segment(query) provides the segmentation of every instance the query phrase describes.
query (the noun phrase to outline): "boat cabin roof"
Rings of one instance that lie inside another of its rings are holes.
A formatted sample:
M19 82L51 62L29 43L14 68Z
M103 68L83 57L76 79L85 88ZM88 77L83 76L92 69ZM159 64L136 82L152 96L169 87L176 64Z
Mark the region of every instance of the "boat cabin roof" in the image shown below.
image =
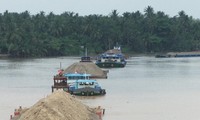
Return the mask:
M75 73L68 73L63 75L66 77L90 77L91 75L92 74L87 74Z

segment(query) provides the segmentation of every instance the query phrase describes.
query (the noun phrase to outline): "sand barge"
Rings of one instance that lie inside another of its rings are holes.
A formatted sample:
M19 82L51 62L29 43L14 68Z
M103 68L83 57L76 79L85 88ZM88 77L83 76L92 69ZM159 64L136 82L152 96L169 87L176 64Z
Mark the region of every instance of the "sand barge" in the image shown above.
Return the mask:
M90 108L79 101L70 95L63 91L55 91L55 92L45 98L44 98L39 101L34 105L31 107L27 109L23 109L20 111L20 115L14 117L12 120L99 120L99 118L96 114L94 109Z
M68 73L73 73L78 72L76 73L81 73L85 74L83 73L91 74L91 77L89 78L107 78L107 75L108 71L103 70L97 66L97 65L92 62L79 62L75 63L71 65L67 68L65 69L63 73L65 74Z

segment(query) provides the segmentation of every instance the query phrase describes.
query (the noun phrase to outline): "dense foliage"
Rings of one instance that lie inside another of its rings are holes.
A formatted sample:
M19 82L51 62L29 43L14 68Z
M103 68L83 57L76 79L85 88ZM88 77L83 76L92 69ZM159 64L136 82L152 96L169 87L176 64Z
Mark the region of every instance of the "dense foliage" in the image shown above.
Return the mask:
M149 6L144 10L144 14L138 11L130 13L131 12L126 12L121 15L118 14L116 10L113 10L111 14L107 16L99 15L80 16L72 12L67 12L57 15L50 13L47 16L43 11L35 15L32 15L27 11L20 13L11 13L7 11L0 15L0 54L9 54L12 56L22 57L37 56L51 56L74 55L79 55L82 50L83 52L83 46L87 47L89 53L97 54L103 52L108 49L113 47L117 43L121 45L124 51L129 52L145 53L154 52L183 51L191 51L200 49L200 21L191 17L186 15L184 11L180 11L177 16L171 17L160 11L154 12L152 7Z

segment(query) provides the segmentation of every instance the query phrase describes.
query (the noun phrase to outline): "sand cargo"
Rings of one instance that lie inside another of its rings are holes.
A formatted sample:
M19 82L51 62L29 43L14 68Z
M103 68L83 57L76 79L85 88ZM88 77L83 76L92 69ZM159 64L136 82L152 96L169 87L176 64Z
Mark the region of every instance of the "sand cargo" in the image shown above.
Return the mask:
M74 72L85 74L83 73L91 74L90 78L106 79L107 77L107 75L108 71L104 70L103 70L96 65L92 62L77 62L73 64L66 68L63 72L63 74L72 73L76 73Z
M25 108L15 109L15 111L13 117L11 115L11 120L99 120L101 116L98 116L100 115L96 113L98 112L95 108L91 108L83 104L77 99L63 91L59 91L61 90L57 91L56 91L47 97L40 100L30 108Z

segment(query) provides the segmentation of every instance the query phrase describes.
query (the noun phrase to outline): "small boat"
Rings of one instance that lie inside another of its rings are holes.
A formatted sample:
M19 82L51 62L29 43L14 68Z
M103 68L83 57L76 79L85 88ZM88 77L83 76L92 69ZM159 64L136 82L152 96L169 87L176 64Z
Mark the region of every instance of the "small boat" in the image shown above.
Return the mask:
M70 84L69 89L69 93L73 94L73 95L88 96L101 95L105 95L106 93L105 89L102 89L101 87L96 80L87 79L89 80L78 79L80 80L76 80L73 84Z
M98 57L95 64L101 68L120 68L125 67L126 63L126 61L125 57L121 52L121 51L120 47L114 47L114 49L108 50L108 51L104 53L99 56Z
M83 56L82 58L81 56L81 61L79 62L92 62L91 59L91 57L87 56Z

